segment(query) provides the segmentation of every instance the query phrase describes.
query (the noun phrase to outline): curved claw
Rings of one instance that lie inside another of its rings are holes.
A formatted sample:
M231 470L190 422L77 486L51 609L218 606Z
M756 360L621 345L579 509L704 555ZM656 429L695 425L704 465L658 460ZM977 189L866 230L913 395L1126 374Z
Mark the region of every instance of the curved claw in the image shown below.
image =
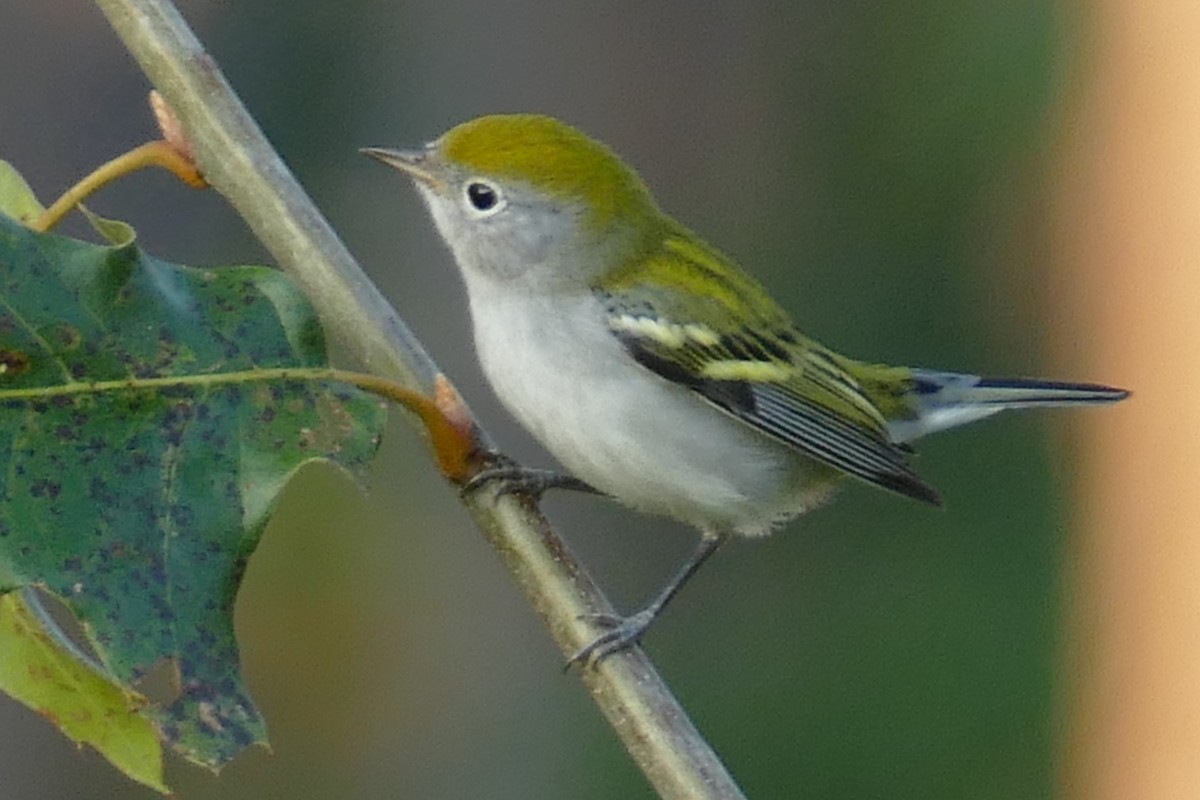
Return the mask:
M473 493L494 482L499 483L496 490L498 495L513 494L523 494L538 500L548 489L559 488L596 494L601 494L598 490L578 478L549 470L526 468L505 459L501 462L483 469L470 478L461 488L463 494Z
M617 627L623 622L625 618L614 614L600 613L580 614L575 618L580 621L586 621L603 628L610 629Z
M641 638L656 616L659 609L647 608L628 617L623 618L605 614L587 615L587 618L608 629L572 655L564 666L564 672L577 664L581 666L595 666L608 657L638 644Z

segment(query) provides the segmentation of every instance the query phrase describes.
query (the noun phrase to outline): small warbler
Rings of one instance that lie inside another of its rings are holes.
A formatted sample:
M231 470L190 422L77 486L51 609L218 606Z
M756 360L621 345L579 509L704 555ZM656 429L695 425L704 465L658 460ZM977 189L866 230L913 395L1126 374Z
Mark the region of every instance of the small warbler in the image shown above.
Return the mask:
M939 506L941 497L909 467L910 442L929 433L981 419L1004 409L1112 402L1126 398L1128 392L1099 385L979 376L861 362L838 354L803 335L764 289L730 259L660 210L643 180L605 146L556 119L533 115L496 115L465 122L422 148L409 150L366 148L365 153L411 176L457 263L467 289L476 347L484 373L506 408L583 484L640 510L678 519L701 530L700 546L648 606L628 617L597 619L604 631L568 662L595 662L636 642L677 590L730 535L756 536L823 503L845 475ZM497 469L537 493L556 482L539 473Z

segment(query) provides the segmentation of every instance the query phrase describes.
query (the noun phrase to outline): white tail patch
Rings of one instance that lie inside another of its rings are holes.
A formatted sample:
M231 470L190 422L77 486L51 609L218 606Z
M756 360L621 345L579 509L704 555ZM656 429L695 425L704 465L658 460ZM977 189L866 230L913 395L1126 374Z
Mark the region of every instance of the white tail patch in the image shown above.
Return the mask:
M916 419L888 421L888 429L895 442L909 442L928 434L966 424L1008 409L1066 406L1117 402L1128 396L1127 391L1097 384L1071 383L1018 378L1012 379L993 379L974 375L915 369L911 372L916 385L912 398L917 411Z

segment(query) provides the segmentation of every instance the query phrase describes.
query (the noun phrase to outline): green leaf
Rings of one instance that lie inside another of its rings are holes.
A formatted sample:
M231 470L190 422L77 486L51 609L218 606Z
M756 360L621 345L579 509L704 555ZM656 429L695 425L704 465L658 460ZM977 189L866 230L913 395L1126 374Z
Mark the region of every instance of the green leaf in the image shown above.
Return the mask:
M136 239L136 233L130 225L122 221L108 219L95 214L82 205L77 208L82 212L94 229L99 234L111 245L118 248L133 245Z
M32 222L46 210L36 198L25 180L8 162L0 160L0 212L27 224Z
M117 768L135 780L165 794L169 791L163 782L162 750L156 730L147 719L135 711L145 703L143 698L110 682L66 652L46 632L17 592L0 597L0 684L7 693L53 722L74 742L89 744L105 755Z
M326 459L358 474L376 450L385 412L377 400L329 377L322 331L308 302L280 272L262 267L189 268L151 258L134 246L131 229L107 228L121 244L105 247L29 230L0 215L0 592L34 584L56 594L79 619L95 651L114 678L129 687L165 663L177 680L178 695L140 709L170 746L197 763L218 768L248 745L266 742L265 724L242 683L232 623L234 599L246 566L286 480L304 463Z

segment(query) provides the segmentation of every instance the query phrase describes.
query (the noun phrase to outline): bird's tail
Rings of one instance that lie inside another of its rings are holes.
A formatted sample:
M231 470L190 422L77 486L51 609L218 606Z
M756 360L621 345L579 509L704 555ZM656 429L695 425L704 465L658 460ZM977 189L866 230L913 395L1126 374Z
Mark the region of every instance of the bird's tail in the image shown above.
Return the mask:
M973 375L918 369L913 369L911 375L914 386L911 398L914 416L907 419L896 419L889 422L890 433L896 442L908 442L934 432L969 423L1007 409L1113 403L1128 397L1129 391L1096 384L1062 382L1015 378L990 378Z

